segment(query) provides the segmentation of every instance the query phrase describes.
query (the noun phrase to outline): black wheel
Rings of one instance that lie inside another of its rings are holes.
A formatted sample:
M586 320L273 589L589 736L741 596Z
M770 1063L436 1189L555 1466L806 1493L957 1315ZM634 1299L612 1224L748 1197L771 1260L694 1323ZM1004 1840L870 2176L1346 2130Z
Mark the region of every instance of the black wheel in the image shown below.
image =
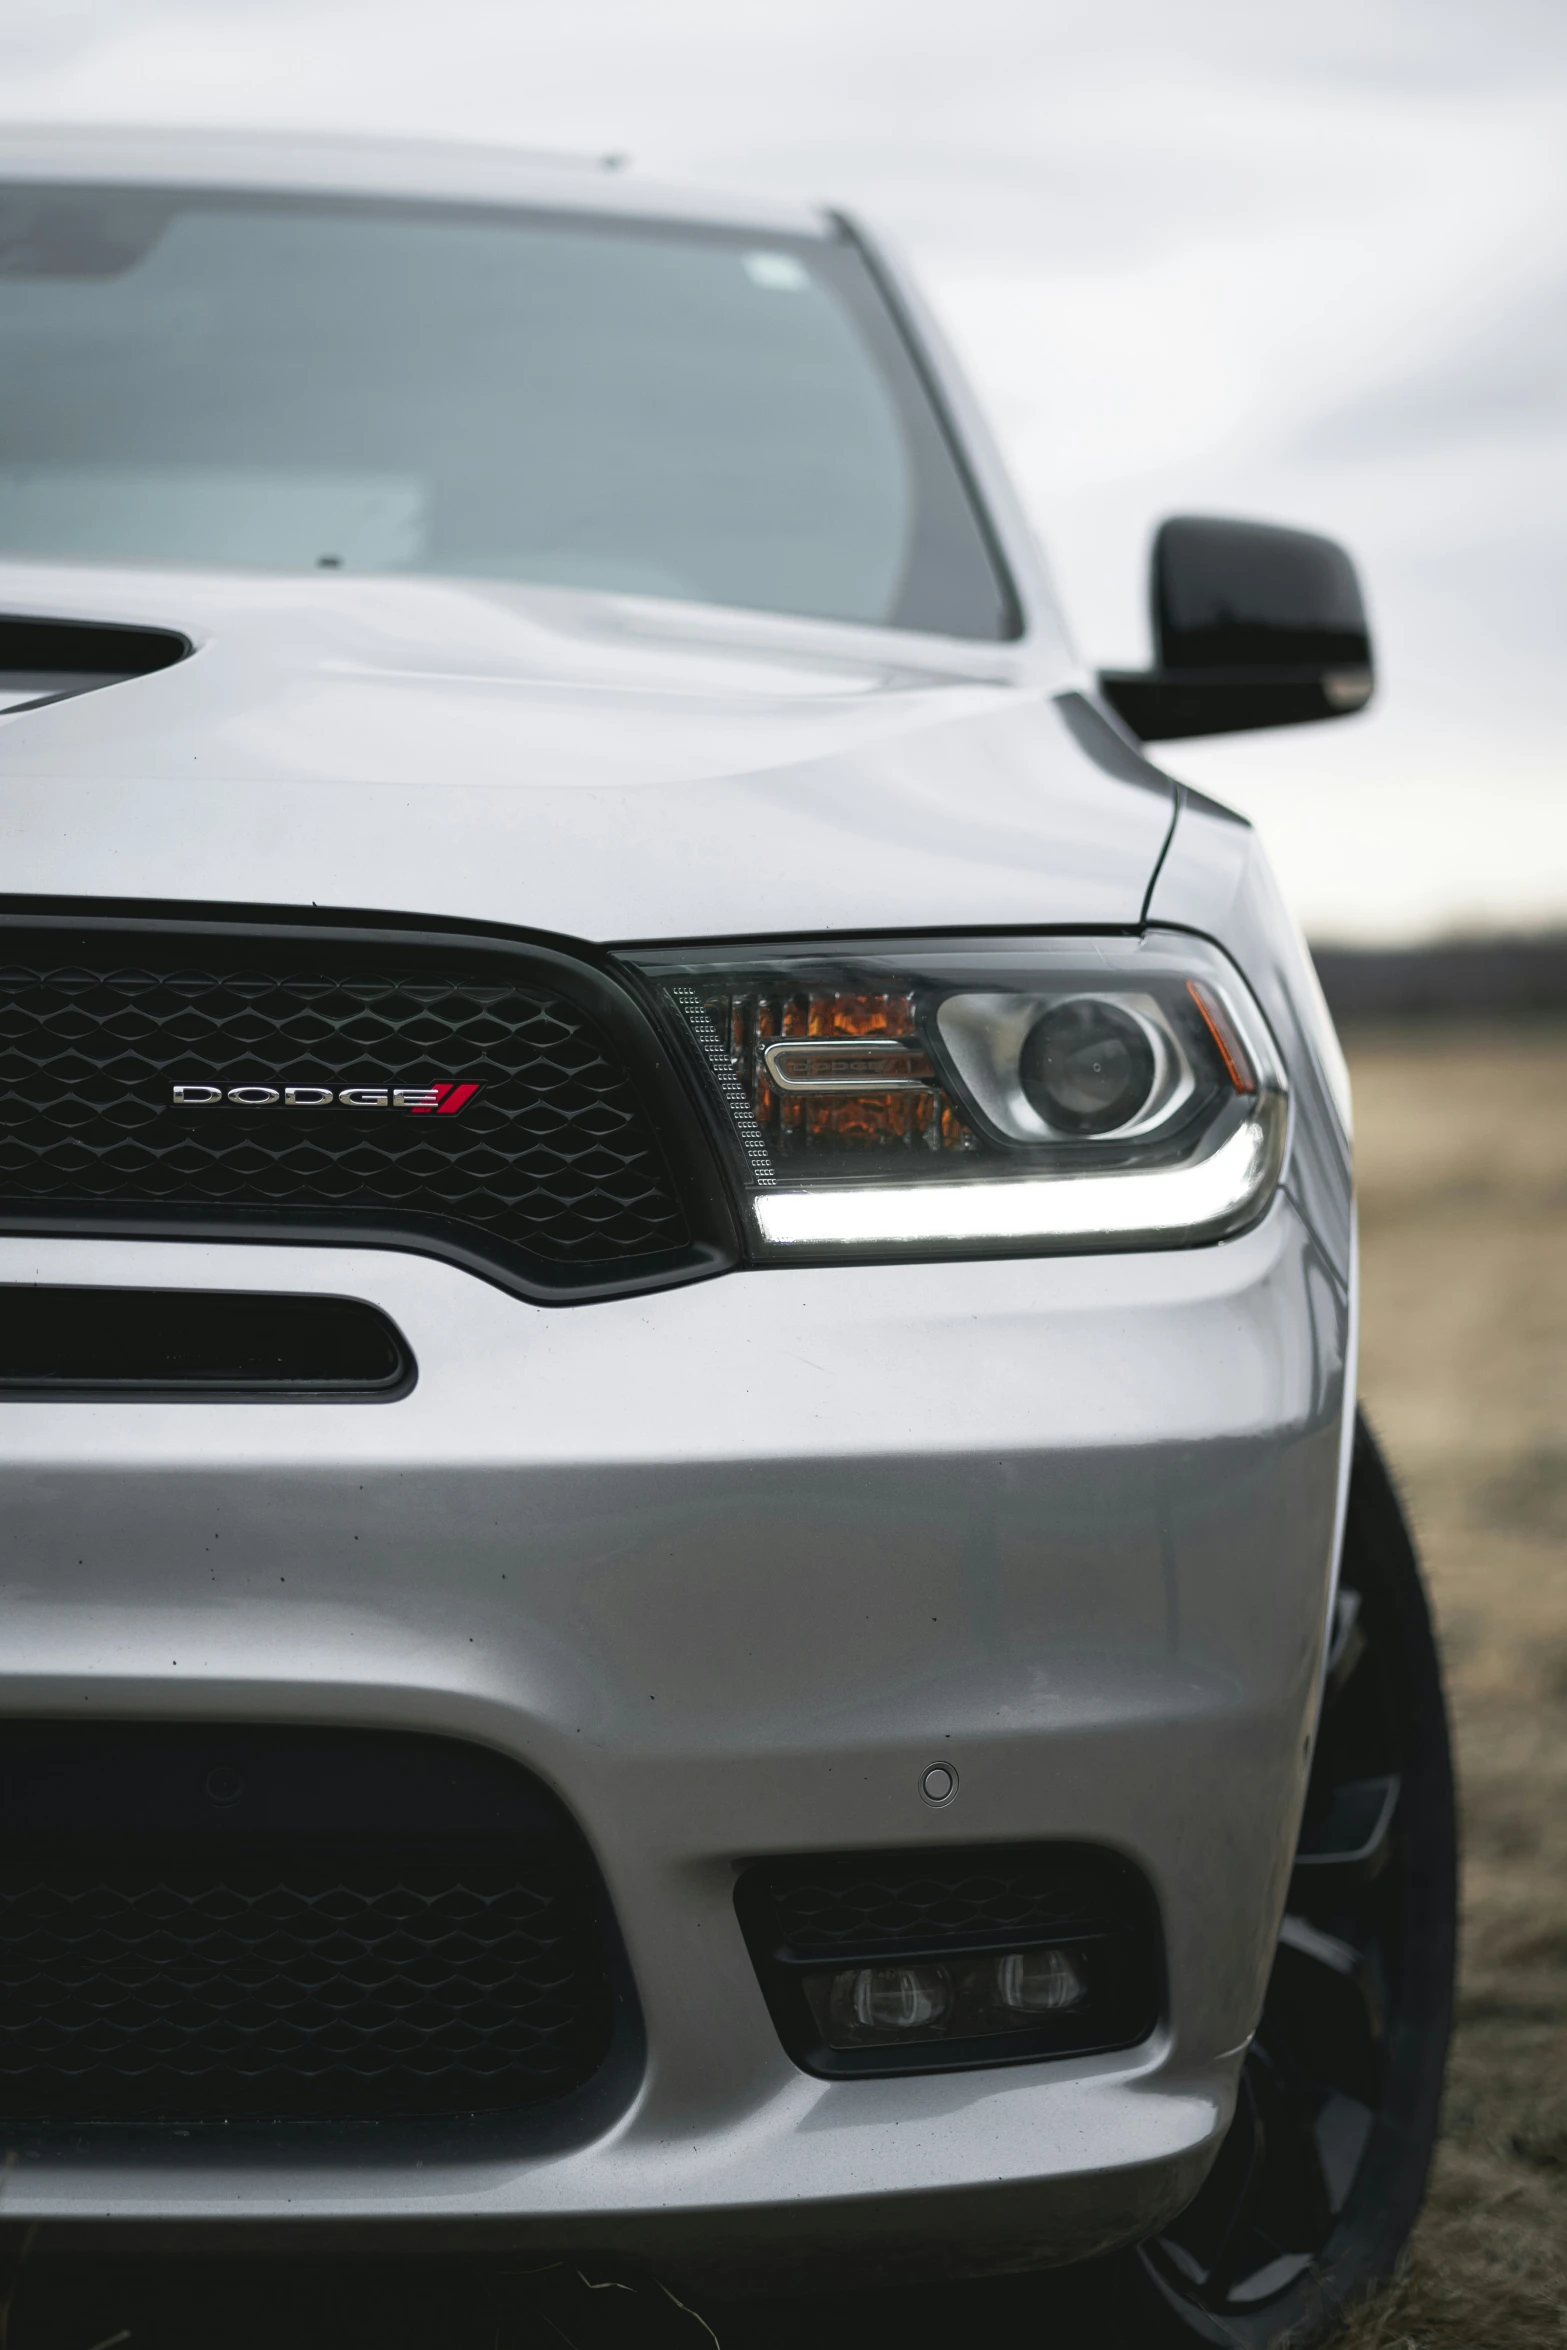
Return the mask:
M1279 1948L1231 2129L1202 2191L1164 2236L1141 2248L1128 2275L1133 2341L1263 2346L1312 2344L1329 2333L1345 2305L1393 2268L1422 2202L1437 2126L1452 2006L1456 1934L1455 1806L1447 1722L1429 1612L1399 1500L1365 1421L1358 1422L1342 1564L1317 1745Z

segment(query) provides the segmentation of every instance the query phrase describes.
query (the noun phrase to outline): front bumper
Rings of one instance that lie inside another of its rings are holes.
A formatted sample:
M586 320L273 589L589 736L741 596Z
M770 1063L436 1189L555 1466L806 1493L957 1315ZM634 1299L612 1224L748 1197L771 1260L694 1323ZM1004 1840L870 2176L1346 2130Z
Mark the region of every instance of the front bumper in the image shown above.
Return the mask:
M470 1737L512 1754L559 1791L593 1846L619 1920L647 2031L641 2076L549 2136L350 2149L76 2145L20 2155L6 2179L7 2216L44 2221L378 2229L393 2223L750 2275L834 2255L964 2271L1078 2257L1149 2232L1189 2198L1213 2154L1265 1984L1300 1800L1329 1580L1345 1395L1347 1304L1284 1195L1257 1230L1217 1247L1155 1255L757 1273L580 1309L534 1308L447 1264L389 1251L92 1240L0 1240L0 1279L313 1291L369 1298L400 1324L420 1365L415 1392L394 1404L8 1403L0 1408L0 1714L372 1723ZM1167 2014L1154 2039L1128 2054L926 2077L828 2082L799 2073L781 2048L734 1914L735 1863L768 1854L1055 1838L1128 1854L1153 1884L1166 1942ZM938 1758L957 1767L958 1799L933 1811L920 1776Z

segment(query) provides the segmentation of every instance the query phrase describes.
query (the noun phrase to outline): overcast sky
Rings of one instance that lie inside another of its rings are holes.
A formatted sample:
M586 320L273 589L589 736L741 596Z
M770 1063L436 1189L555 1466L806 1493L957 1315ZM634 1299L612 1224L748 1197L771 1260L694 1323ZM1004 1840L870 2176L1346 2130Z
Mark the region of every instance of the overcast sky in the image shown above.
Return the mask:
M0 106L11 119L342 126L625 152L646 172L829 197L864 209L912 254L987 398L1053 562L1079 645L1096 662L1146 658L1143 578L1148 531L1169 510L1243 512L1332 531L1361 559L1378 632L1384 686L1373 714L1344 724L1170 751L1168 764L1258 817L1295 903L1316 937L1399 937L1567 919L1567 0L901 0L159 0L0 0Z

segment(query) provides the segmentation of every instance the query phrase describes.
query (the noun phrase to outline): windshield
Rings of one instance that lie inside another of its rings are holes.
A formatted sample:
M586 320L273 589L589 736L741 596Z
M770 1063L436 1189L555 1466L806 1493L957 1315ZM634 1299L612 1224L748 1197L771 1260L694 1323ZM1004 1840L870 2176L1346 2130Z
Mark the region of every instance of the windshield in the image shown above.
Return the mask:
M899 328L853 242L454 204L37 185L0 189L0 554L68 560L455 574L616 591L994 639L1017 633L1011 599L961 471Z

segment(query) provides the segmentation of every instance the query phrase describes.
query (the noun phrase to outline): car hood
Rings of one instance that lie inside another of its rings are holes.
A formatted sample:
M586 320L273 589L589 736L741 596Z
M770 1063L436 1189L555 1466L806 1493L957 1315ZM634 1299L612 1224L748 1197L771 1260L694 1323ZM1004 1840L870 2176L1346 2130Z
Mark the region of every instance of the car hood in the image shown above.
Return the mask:
M1137 922L1172 820L1172 786L1012 648L950 648L930 640L611 597L463 581L106 571L11 563L0 567L0 614L161 626L189 639L191 655L160 671L0 716L0 802L6 895L392 911L542 930L596 941L991 925L1119 925Z

